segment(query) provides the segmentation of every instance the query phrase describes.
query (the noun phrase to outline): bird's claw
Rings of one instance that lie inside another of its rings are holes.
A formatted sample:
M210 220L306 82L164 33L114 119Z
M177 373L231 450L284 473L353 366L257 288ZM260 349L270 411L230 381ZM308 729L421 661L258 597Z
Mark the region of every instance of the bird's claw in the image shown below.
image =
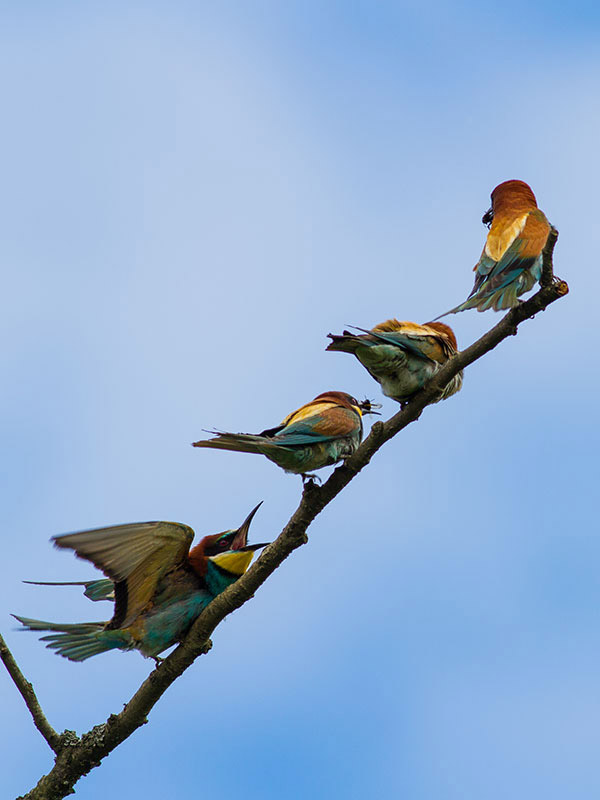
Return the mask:
M158 656L152 656L152 657L155 662L156 668L158 668L165 660L165 658Z

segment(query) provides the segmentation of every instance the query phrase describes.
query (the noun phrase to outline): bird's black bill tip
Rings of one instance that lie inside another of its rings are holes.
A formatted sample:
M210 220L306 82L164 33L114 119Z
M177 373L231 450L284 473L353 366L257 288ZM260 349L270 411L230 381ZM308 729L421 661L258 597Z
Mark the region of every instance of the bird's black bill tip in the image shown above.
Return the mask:
M492 208L490 207L484 214L482 217L482 223L488 226L488 228L491 224L493 220L494 214Z
M382 408L382 404L373 402L367 399L363 400L359 406L363 414L381 415L381 413L376 410Z
M253 518L264 501L260 501L252 510L238 529L231 548L238 551L243 550L248 546L246 545L248 532Z
M240 527L241 528L245 527L249 527L250 523L260 507L265 501L260 501L251 511L246 518Z
M253 544L247 545L238 549L237 552L242 552L255 551L263 548L269 546L272 542L263 543Z

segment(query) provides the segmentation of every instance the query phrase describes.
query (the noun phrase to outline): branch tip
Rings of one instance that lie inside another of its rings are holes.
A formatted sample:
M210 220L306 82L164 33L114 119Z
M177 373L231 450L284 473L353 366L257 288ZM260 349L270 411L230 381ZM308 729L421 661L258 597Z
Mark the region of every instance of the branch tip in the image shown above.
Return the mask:
M9 674L31 714L34 724L51 749L58 755L61 748L61 737L50 724L44 714L31 683L24 676L1 634L0 635L0 657Z

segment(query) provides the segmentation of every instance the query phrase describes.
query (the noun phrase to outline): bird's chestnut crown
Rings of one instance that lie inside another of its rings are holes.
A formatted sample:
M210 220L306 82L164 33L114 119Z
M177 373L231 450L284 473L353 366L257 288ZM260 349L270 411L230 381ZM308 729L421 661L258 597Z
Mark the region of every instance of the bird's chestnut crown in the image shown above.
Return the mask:
M512 179L495 186L491 194L492 205L485 213L482 218L482 222L489 227L493 221L495 213L504 209L521 209L525 210L530 209L537 208L537 203L536 198L530 186L522 180Z
M328 400L344 407L351 408L358 408L362 414L378 414L372 409L381 408L381 404L374 403L366 399L360 402L354 397L345 392L337 391L328 391L316 396L314 401L321 400Z

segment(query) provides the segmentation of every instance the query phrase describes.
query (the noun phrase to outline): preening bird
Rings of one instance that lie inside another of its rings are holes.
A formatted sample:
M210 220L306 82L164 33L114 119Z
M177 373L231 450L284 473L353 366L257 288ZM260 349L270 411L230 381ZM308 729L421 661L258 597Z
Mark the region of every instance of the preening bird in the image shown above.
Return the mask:
M374 408L379 406L367 400L360 402L345 392L329 391L321 394L286 417L281 424L257 434L218 432L215 438L193 442L194 447L210 448L262 454L288 472L299 474L305 479L311 471L333 464L352 455L360 444L363 432L362 414L377 413Z
M421 325L412 322L390 319L369 330L356 328L364 334L354 334L345 330L342 335L328 334L332 340L326 350L352 353L380 385L385 395L401 403L409 400L441 367L451 357L457 353L457 342L452 329L444 323L432 322ZM462 385L463 375L462 370L446 386L436 401L446 398L459 391Z
M538 208L535 196L528 184L519 180L510 180L497 185L491 195L492 206L481 219L484 224L491 224L485 245L479 261L474 268L476 274L474 287L467 300L441 316L473 308L482 311L492 308L497 311L514 307L518 304L518 297L532 288L541 277L542 269L542 253L552 227L543 212Z
M93 599L108 599L114 586L114 613L110 622L99 622L66 624L46 622L14 615L28 630L52 632L40 638L59 654L73 661L82 661L99 653L113 649L129 650L137 648L144 656L155 658L164 650L181 640L204 608L248 569L255 550L265 547L265 543L248 546L247 537L251 521L261 504L259 502L238 529L206 536L190 550L195 533L187 525L171 522L135 523L68 534L54 537L55 547L73 549L78 557L90 561L110 579L96 581L98 593ZM74 585L85 585L88 597L89 582L82 582Z

